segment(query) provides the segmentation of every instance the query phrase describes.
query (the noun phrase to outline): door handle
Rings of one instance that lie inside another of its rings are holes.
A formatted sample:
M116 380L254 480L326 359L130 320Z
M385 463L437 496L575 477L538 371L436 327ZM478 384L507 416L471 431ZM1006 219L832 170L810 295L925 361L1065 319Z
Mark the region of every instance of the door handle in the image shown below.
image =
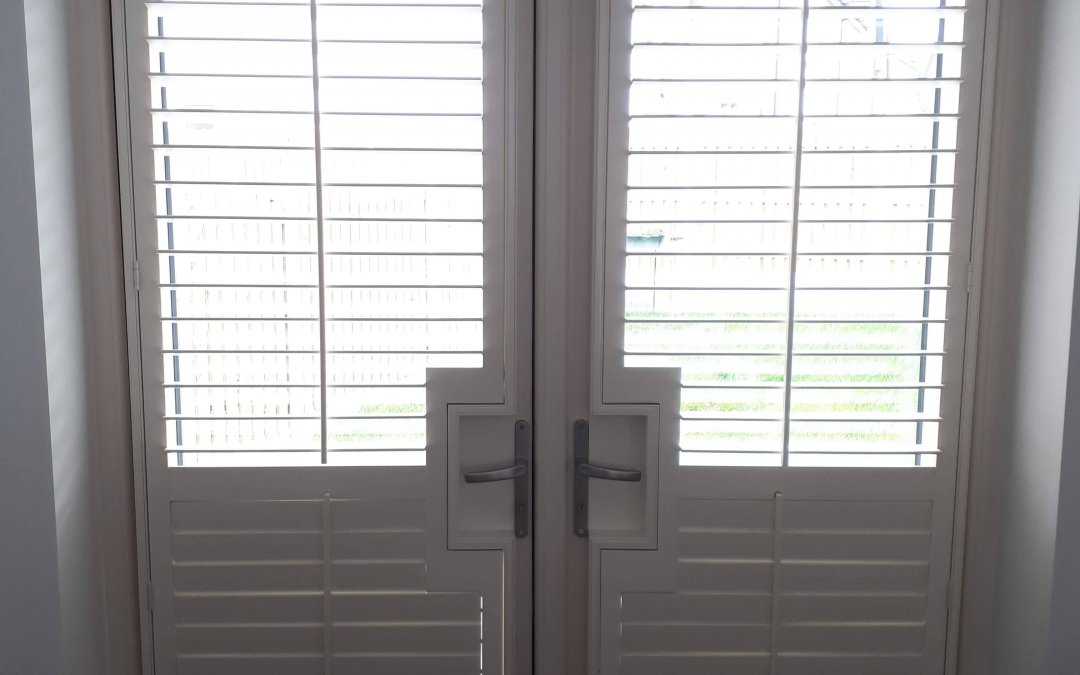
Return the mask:
M576 464L576 473L587 478L594 478L606 480L629 482L639 482L642 477L642 472L635 470L626 470L603 467L582 462Z
M519 462L512 466L499 469L485 471L467 472L464 473L464 481L469 484L493 482L515 479L527 475L528 471L528 465L524 462Z
M574 523L575 535L585 538L588 534L588 482L590 478L628 482L641 482L643 472L636 470L617 469L589 464L589 424L585 419L578 419L574 425L575 483L575 502Z
M514 480L514 529L516 538L528 537L529 527L530 468L531 440L528 421L517 420L514 429L514 451L515 463L511 466L491 470L468 472L463 473L464 482L468 484L488 483L509 480Z

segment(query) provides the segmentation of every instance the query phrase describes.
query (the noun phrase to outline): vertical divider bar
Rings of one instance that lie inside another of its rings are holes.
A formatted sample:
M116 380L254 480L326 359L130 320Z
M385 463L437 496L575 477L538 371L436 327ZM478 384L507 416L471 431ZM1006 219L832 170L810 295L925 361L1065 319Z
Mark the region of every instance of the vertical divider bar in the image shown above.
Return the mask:
M784 383L784 402L782 466L789 466L793 359L795 300L802 174L805 93L806 85L806 68L808 45L808 28L810 8L810 0L803 0L800 51L799 86L796 123L794 180L792 198L792 212L789 257L789 281Z
M775 492L774 497L773 543L773 559L771 587L770 636L770 649L769 653L770 675L776 675L778 666L777 661L779 649L779 622L781 582L782 547L783 509L783 492Z
M929 196L928 201L926 248L928 253L925 259L924 283L929 287L932 283L933 256L928 254L934 251L935 235L935 221L937 210L937 190L934 186L938 183L939 165L939 156L936 151L940 148L940 119L935 117L932 123L931 148L934 152L930 156ZM924 322L920 328L920 350L926 352L929 347L929 324ZM922 315L925 320L930 317L931 301L931 290L923 290ZM924 415L926 404L926 388L920 388L917 392L917 406L916 411L919 416ZM927 356L924 354L919 357L919 384L925 384L927 380ZM940 49L935 57L935 77L939 80L943 77L944 55ZM939 84L935 89L933 114L940 115L942 108L942 88ZM916 421L916 446L921 446L924 442L924 421ZM938 19L938 45L945 42L945 16ZM921 465L922 455L917 453L914 458L915 465ZM946 7L945 0L940 0L939 7Z
M332 524L332 492L324 492L322 506L322 546L323 568L323 601L322 605L323 623L324 675L331 675L333 670L332 629L331 603L332 599L332 548L331 544Z
M175 227L171 218L174 214L173 188L167 183L164 190L165 198L166 214L170 219L166 221L166 248L171 251L175 249ZM178 317L178 295L175 285L177 281L176 269L176 256L169 254L168 259L168 281L171 286L169 293L171 318ZM177 383L181 382L179 348L179 326L175 321L170 324L170 344L175 353L171 357L173 381ZM173 402L174 412L177 416L174 425L177 449L183 449L183 420L178 418L182 415L182 390L178 387L173 389ZM171 155L165 154L163 158L163 175L166 182L172 181ZM167 146L171 145L169 121L165 119L161 121L162 145ZM160 105L162 112L169 109L166 82L160 84ZM158 58L158 71L163 74L167 73L165 52L163 47ZM165 38L164 17L158 16L156 23L157 38ZM176 453L177 466L183 466L184 455L182 451Z
M317 248L319 333L320 407L320 463L324 465L328 463L328 430L327 407L328 394L327 379L326 292L322 157L319 58L318 17L318 0L310 0L311 52L312 56L311 73L313 100L314 165L315 173Z

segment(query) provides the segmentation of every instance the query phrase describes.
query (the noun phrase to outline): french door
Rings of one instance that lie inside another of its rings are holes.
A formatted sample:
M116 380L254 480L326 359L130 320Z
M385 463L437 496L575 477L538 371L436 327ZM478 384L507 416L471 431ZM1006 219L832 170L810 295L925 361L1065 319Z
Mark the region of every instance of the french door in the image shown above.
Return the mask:
M971 0L599 0L596 17L592 301L586 321L590 328L588 396L576 445L575 530L588 544L588 671L601 674L880 675L946 673L953 571L968 305L984 6ZM595 464L623 470L598 474Z
M518 673L540 672L927 675L946 672L958 493L984 7L978 0L607 0L537 7L541 80L534 99L534 6L523 0L114 0L131 299L132 373L140 486L145 668L160 674ZM545 19L554 8L574 17L564 33ZM562 127L548 119L560 101L574 111Z
M351 2L267 0L130 1L118 3L125 42L118 47L130 134L131 228L140 359L137 364L146 490L146 668L160 674L526 673L530 656L529 422L531 379L531 6L519 0ZM508 465L517 480L483 472Z

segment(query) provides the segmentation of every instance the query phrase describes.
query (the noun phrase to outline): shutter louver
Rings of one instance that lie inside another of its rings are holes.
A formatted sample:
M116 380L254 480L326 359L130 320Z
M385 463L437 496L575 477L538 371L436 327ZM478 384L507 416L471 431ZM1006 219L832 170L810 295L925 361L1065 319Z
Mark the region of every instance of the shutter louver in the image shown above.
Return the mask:
M948 298L956 291L949 283L964 7L954 0L709 0L689 2L634 1L629 55L628 92L625 360L626 366L679 366L683 373L681 436L683 465L897 466L934 465L938 447Z
M426 368L483 366L483 167L482 12L478 2L193 2L148 2L149 33L163 350L170 463L176 465L424 464Z

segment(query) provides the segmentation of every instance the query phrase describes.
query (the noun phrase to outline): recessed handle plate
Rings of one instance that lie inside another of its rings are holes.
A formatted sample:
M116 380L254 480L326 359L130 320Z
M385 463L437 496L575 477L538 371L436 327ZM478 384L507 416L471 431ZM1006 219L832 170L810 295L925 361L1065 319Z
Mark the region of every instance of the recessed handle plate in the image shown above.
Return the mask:
M588 509L589 495L588 482L590 478L628 482L641 482L643 472L635 470L617 469L589 464L589 424L585 419L578 419L574 425L575 477L575 495L574 524L575 534L580 537L588 537Z
M464 482L468 484L488 483L509 480L514 480L514 526L516 538L528 537L530 516L529 501L531 488L530 473L531 438L529 424L526 420L517 420L514 429L514 446L515 464L508 467L490 470L463 473Z

